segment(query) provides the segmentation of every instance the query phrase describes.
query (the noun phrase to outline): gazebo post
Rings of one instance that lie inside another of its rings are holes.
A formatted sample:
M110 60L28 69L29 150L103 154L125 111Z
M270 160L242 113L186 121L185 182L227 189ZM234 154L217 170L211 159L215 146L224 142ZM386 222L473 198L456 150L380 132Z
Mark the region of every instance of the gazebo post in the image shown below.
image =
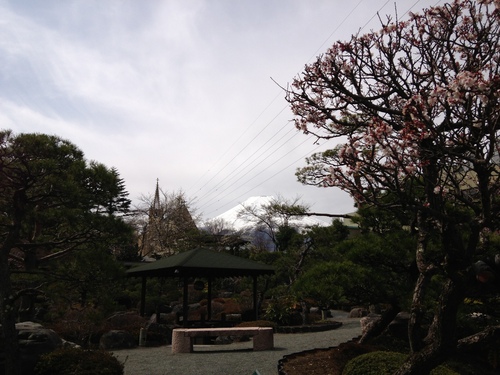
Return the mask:
M208 278L208 293L207 300L208 298L207 308L207 312L208 318L207 316L208 321L211 321L212 319L212 278L210 275Z
M257 275L253 275L253 302L254 308L255 320L258 320L258 309L257 302L258 304L257 297Z
M140 315L143 316L145 315L145 310L146 292L146 280L147 280L146 276L144 276L142 277L141 294Z
M183 282L183 327L187 327L188 319L188 277L184 275Z

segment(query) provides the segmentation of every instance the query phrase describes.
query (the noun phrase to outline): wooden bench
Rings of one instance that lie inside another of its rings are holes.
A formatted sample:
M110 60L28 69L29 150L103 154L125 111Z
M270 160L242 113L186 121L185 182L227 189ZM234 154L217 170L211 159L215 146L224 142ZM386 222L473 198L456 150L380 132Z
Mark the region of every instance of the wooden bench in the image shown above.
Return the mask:
M173 330L172 341L172 353L189 353L193 352L193 339L197 337L236 336L253 336L253 350L258 351L274 349L273 328L269 327L225 327L223 328L181 328Z

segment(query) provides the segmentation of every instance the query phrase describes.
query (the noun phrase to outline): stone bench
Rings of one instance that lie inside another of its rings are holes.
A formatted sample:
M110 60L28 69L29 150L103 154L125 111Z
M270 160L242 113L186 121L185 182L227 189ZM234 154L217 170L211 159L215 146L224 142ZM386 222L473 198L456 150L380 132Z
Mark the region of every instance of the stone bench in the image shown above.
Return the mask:
M225 327L223 328L181 328L173 330L172 341L172 353L189 353L193 352L193 339L197 337L238 336L253 336L253 350L258 351L274 349L273 328L269 327Z

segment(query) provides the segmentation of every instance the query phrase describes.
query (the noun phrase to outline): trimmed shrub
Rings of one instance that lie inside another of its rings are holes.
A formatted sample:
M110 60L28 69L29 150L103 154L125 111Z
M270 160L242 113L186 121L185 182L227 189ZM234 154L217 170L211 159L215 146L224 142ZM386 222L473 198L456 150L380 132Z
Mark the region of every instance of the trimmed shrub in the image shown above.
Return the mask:
M111 353L100 350L85 350L73 348L61 348L42 356L37 364L35 368L35 375L124 375L124 365L117 360Z
M359 356L348 362L343 371L342 375L390 375L397 371L406 359L407 355L395 352L390 352L376 351ZM431 375L458 375L457 373L444 366L440 366L431 371Z
M293 299L289 296L284 296L279 298L275 298L269 301L268 302L265 312L265 317L269 320L275 322L279 325L288 326L294 321L293 316L294 312L293 305Z

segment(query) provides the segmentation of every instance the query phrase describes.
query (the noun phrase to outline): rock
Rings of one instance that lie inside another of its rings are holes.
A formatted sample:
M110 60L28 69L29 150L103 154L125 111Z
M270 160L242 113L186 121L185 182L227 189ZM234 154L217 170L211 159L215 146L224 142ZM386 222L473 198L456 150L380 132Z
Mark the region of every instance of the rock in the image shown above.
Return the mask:
M371 314L369 315L364 317L360 319L360 323L362 331L362 335L364 335L377 321L381 319L381 315L375 314Z
M69 341L63 340L62 341L62 347L67 348L71 348L80 349L81 347L81 346L75 343Z
M351 309L351 310L349 314L349 318L360 318L364 317L368 315L368 311L364 308L358 307Z
M113 330L104 334L101 338L99 344L99 348L105 350L122 349L135 348L138 344L138 339L127 331L119 330Z
M147 333L146 334L146 345L149 346L152 344L157 345L172 344L172 328L164 324L159 324L154 322L150 323L146 326Z
M377 304L373 304L369 306L369 312L372 314L381 314L382 312L381 306Z
M145 323L146 319L138 314L137 312L117 312L107 318L108 326L114 329L121 329L121 327L141 326Z
M59 336L52 330L44 328L41 324L30 322L16 323L16 328L18 331L19 344L20 360L20 373L24 375L30 375L34 373L34 368L41 355L48 353L62 346L63 342Z
M215 340L215 344L218 345L224 345L231 344L233 341L231 337L229 336L218 336Z
M165 324L174 323L176 319L176 313L160 313L160 317L159 324ZM147 328L150 324L158 324L157 319L157 314L152 314L146 325Z
M233 322L240 322L242 321L242 317L241 314L226 314L226 321Z
M410 318L410 314L407 312L400 312L388 326L388 330L391 335L399 338L405 340L408 338L408 325Z

